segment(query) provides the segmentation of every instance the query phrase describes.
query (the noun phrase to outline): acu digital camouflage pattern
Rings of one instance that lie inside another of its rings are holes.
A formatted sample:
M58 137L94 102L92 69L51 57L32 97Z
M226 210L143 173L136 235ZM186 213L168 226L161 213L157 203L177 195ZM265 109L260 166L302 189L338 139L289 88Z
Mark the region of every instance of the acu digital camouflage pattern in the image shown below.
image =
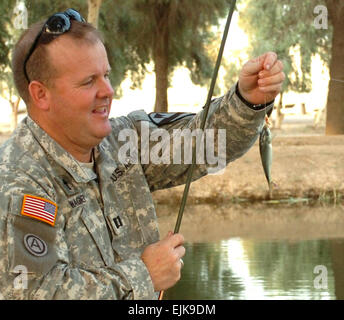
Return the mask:
M150 191L185 183L187 165L121 164L118 159L118 151L122 143L117 138L120 131L126 128L136 129L140 138L141 121L145 121L151 130L157 128L144 111L136 111L125 117L111 119L113 129L111 135L104 139L96 149L95 174L93 170L81 165L44 132L31 118L27 117L18 127L10 138L0 147L0 297L7 299L157 299L149 273L140 257L146 246L159 240L159 235L156 214ZM207 128L227 128L227 162L232 161L245 153L253 144L257 138L262 127L266 110L255 111L242 103L237 96L233 87L227 95L214 101L211 105L207 122ZM58 208L55 226L46 223L21 215L24 194L45 198L57 204ZM24 244L24 236L31 233L44 241L48 249L47 254L39 257L29 253ZM194 116L188 116L178 121L162 126L171 132L176 128L195 128L200 126L202 112ZM27 287L18 288L14 284L19 274L15 272L17 266L24 266L28 269L27 280ZM205 165L195 167L194 180L208 173ZM136 150L140 153L148 150ZM151 141L149 149L154 145Z

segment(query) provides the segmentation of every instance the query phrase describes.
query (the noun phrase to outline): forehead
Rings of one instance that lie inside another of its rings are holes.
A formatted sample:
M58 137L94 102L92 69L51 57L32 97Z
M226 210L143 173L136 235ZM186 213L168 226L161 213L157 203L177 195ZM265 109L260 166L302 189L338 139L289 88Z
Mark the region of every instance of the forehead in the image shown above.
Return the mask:
M86 75L90 73L101 73L109 68L109 64L105 48L103 44L100 40L93 42L87 41L80 39L74 39L66 35L62 35L50 43L47 47L49 58L54 68L57 72L59 76L71 76L76 77Z

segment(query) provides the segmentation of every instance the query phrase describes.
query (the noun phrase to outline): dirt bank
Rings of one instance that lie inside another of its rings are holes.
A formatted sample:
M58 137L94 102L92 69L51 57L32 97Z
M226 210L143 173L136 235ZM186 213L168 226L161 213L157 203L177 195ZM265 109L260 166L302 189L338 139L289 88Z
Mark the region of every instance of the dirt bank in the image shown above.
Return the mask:
M273 141L273 155L272 174L273 180L277 185L273 193L273 199L306 198L318 199L333 198L337 199L344 196L344 136L276 136ZM200 203L239 202L246 199L252 201L262 201L268 199L268 188L260 160L258 142L241 158L229 164L222 175L209 175L191 184L188 203L195 204ZM180 201L184 186L180 186L167 190L160 190L154 193L154 198L158 204L173 204Z

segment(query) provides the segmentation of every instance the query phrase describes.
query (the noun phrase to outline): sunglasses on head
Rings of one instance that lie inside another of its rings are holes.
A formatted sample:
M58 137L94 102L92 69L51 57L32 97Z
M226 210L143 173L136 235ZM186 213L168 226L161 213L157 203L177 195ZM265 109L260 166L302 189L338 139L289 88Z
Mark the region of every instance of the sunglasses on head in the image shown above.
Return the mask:
M60 12L53 15L47 19L38 35L36 37L25 59L24 64L24 74L29 84L30 82L26 68L27 63L37 46L40 39L43 33L48 34L53 36L51 40L60 35L70 30L71 26L71 20L75 20L81 22L86 22L79 12L75 10L70 8L64 12Z

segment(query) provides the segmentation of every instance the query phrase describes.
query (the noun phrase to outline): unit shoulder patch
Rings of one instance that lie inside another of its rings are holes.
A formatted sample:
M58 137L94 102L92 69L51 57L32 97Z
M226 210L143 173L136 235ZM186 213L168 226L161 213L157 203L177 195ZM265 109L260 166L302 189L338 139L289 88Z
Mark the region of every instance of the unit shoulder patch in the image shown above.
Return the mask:
M45 256L48 252L48 250L46 242L44 241L36 235L32 234L26 234L24 237L24 243L27 250L33 255L39 257Z
M181 119L185 117L195 115L195 113L191 113L175 112L176 113L170 112L161 112L157 113L155 112L151 112L153 113L149 113L148 115L150 119L155 125L160 126L161 126L165 124L169 124Z
M54 227L55 221L58 207L57 204L47 199L26 194L24 196L21 212L22 215L30 217L47 223Z

